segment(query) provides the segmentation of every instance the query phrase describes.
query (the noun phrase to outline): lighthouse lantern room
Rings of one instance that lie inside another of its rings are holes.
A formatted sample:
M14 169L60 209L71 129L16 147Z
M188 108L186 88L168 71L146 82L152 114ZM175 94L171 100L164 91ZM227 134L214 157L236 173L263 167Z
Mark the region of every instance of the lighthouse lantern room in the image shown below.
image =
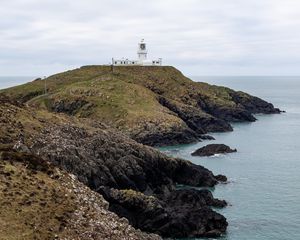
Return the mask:
M118 66L136 65L141 66L161 66L162 64L162 60L161 58L154 60L148 60L147 57L147 48L144 39L142 39L138 44L138 50L137 52L138 56L138 60L134 60L124 59L124 58L120 60L112 59L112 64Z

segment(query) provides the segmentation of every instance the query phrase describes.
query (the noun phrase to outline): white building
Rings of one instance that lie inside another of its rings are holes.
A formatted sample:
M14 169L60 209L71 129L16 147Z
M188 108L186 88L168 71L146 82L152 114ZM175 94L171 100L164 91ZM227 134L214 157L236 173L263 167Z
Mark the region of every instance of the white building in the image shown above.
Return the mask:
M147 51L146 44L144 41L144 39L143 38L139 44L138 42L138 50L137 52L138 56L138 60L121 59L121 60L112 58L112 64L118 66L134 65L141 66L161 66L162 64L162 60L161 58L154 60L148 60L147 57Z

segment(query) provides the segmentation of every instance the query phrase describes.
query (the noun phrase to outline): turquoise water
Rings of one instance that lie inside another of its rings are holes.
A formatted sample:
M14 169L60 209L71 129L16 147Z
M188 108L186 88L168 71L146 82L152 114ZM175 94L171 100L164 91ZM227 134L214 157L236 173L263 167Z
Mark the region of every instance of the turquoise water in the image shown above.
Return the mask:
M229 223L228 232L221 240L300 240L300 106L300 77L204 77L196 79L218 85L224 85L239 90L243 90L265 99L287 112L279 115L257 115L258 121L254 123L246 123L234 124L234 132L213 134L215 141L206 141L190 145L176 146L160 149L171 155L188 159L195 163L200 164L210 169L216 174L225 174L229 179L231 183L218 185L213 190L214 196L228 201L231 206L218 211L227 217ZM189 155L196 149L211 142L227 144L233 148L237 148L238 152L232 154L200 158Z
M34 80L32 79L36 79L36 77L26 76L12 76L4 77L6 76L1 76L0 79L0 89L4 89L10 87L22 84Z

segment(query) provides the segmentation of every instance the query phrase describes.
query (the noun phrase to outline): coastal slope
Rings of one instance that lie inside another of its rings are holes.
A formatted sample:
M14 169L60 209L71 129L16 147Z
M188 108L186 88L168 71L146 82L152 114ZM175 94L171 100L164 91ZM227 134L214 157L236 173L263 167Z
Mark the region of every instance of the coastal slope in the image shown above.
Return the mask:
M127 66L123 67L99 66L85 66L80 68L50 76L46 80L38 79L27 84L0 91L13 99L20 101L26 105L52 112L64 113L81 118L99 121L123 133L141 143L153 146L169 145L193 142L208 138L207 133L212 132L232 131L231 122L240 121L255 121L254 113L280 113L279 109L274 108L272 104L243 92L238 92L228 88L215 86L204 83L192 81L175 68L166 66L158 67ZM44 94L45 80L47 84L47 94Z
M225 207L227 202L213 198L212 194L208 190L195 191L188 189L179 191L175 188L177 184L187 185L197 187L214 187L220 178L207 169L203 167L184 160L169 157L152 148L136 142L124 134L117 132L112 128L92 119L80 118L61 113L53 113L46 110L34 109L28 105L11 100L6 96L0 95L0 145L9 146L9 151L23 159L33 158L53 164L62 171L73 175L98 196L102 195L109 204L109 211L116 213L120 217L125 217L132 226L143 231L158 234L164 237L180 237L219 236L226 231L227 223L226 218L214 211L211 207ZM35 196L30 194L26 199L30 201L35 201ZM121 220L116 219L116 225L123 226ZM13 179L7 178L8 184L12 184ZM8 188L9 196L15 190ZM32 191L29 187L23 186L27 191ZM29 205L29 211L36 211ZM195 224L195 219L202 219ZM34 178L30 178L32 182L37 180ZM2 161L4 155L1 151ZM51 201L45 198L45 202ZM16 206L12 206L13 212ZM20 209L25 209L21 205Z
M133 228L126 219L120 217L108 210L109 205L100 194L94 192L83 184L79 182L75 176L63 171L39 157L29 153L22 153L15 151L10 145L0 145L0 221L1 225L0 230L0 239L22 239L26 240L37 239L45 240L49 239L63 239L67 240L80 239L92 239L96 240L111 239L116 240L125 238L135 240L160 240L159 235L147 234Z

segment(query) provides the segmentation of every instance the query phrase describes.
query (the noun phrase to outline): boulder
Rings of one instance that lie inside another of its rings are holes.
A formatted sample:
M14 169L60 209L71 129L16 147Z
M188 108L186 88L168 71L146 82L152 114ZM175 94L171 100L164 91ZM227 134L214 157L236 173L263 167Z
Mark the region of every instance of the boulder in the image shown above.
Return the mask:
M215 178L218 180L216 181L223 182L227 182L227 177L224 175L218 174L220 175L216 175Z

